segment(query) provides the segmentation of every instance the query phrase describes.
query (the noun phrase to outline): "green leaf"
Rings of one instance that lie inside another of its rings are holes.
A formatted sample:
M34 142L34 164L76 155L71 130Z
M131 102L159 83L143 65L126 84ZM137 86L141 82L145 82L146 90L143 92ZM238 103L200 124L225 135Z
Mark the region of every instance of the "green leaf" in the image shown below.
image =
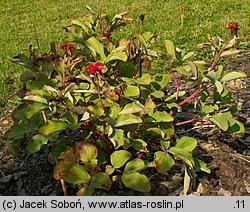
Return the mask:
M59 162L54 168L53 173L54 178L57 180L63 179L64 180L67 182L76 184L81 183L85 183L85 184L89 182L91 178L89 174L84 167L78 164L71 161L62 161L64 160L60 161Z
M133 155L129 152L125 150L117 150L119 151L114 151L111 155L110 157L111 163L113 166L113 167L117 169L118 168L122 167L132 156Z
M219 113L214 115L209 119L218 126L224 131L227 131L229 126L228 119L227 120L227 115L223 113Z
M62 117L64 120L72 124L77 124L78 122L78 116L75 114L71 112L66 112Z
M173 147L169 149L170 154L171 153L180 159L191 167L193 167L194 163L193 158L191 153L181 148L177 147Z
M119 147L124 145L124 130L120 129L113 129L110 127L109 135L108 135L115 148L115 149L119 148Z
M174 102L170 103L166 103L166 105L169 109L176 108L177 108L179 113L181 110L181 106L178 104Z
M65 151L67 147L71 145L73 143L69 140L61 140L52 150L52 154L57 158Z
M79 160L79 156L74 150L71 146L67 146L64 152L61 154L60 155L58 158L58 159L67 161L78 162Z
M208 114L214 112L214 107L209 105L204 105L203 107L202 105L201 111L205 113L206 114Z
M127 103L119 114L122 115L120 114L125 114L123 115L128 114L137 113L143 111L143 108L139 106L139 105L134 102L131 103L128 104Z
M105 64L111 61L116 60L120 60L125 62L127 59L127 54L124 52L120 51L117 51L110 53L104 61Z
M190 178L189 174L187 170L187 168L185 165L185 172L184 179L183 192L185 196L188 192L190 188L191 182L191 176Z
M242 71L234 71L230 72L225 72L221 80L223 82L225 82L241 78L243 78L247 77L246 73Z
M188 136L185 136L181 137L182 138L176 140L176 144L175 147L178 147L183 149L189 152L191 152L196 148L197 144L197 140L194 138Z
M115 169L113 166L109 165L108 164L105 168L105 173L109 175L114 174L112 173L116 170Z
M39 151L40 150L42 145L47 144L48 140L48 139L43 136L39 134L38 134L34 136L33 136L29 142L28 141L28 145L27 148L29 152L34 153Z
M165 46L167 50L167 52L174 58L172 59L176 59L175 47L173 42L170 40L166 40L165 42Z
M24 134L31 132L34 130L36 130L38 126L38 123L34 122L28 122L30 123L25 122L21 122L21 123L16 124L12 126L11 127L10 131L6 134L9 139L13 139L16 140L20 139L24 137Z
M148 85L152 82L152 78L150 74L143 74L142 77L138 78L136 81L136 83L143 85Z
M52 120L48 120L48 122L39 127L38 132L43 135L46 136L48 136L54 133L62 131L66 129L67 129L67 125L66 123L62 121Z
M220 95L222 93L223 89L224 89L222 84L218 81L215 81L215 85L217 89L217 90L219 93Z
M166 87L168 83L169 83L171 79L171 75L169 74L164 74L161 81L159 82L158 82L161 87L162 88Z
M34 103L29 104L24 107L26 108L21 109L16 112L16 117L23 120L26 119L30 119L33 115L42 111L48 108L48 106L43 104L43 103L38 102L34 102Z
M142 119L139 117L135 115L131 114L127 114L125 115L120 115L117 120L115 126L115 127L119 127L127 125L136 124L142 123Z
M211 173L211 171L207 166L207 164L201 160L197 159L199 158L194 157L195 168L199 170L197 171L203 171L209 174Z
M143 149L146 149L144 148L148 145L147 144L144 140L140 139L134 139L132 142L132 146L135 150L139 151Z
M137 158L135 159L134 159L126 164L124 171L125 172L134 172L139 171L145 168L145 164L143 160L138 158Z
M94 188L99 188L110 189L112 184L111 180L108 174L102 172L98 172L100 173L95 174L92 179L91 184Z
M140 91L138 87L136 86L134 86L130 85L126 87L124 91L124 93L127 97L128 96L134 97L139 95L140 93Z
M128 61L124 62L118 63L118 69L121 77L126 77L131 78L136 75L137 71L136 73L135 64L131 61Z
M155 153L155 158L154 160L156 164L156 168L159 173L166 173L171 169L174 164L174 160L173 159L168 153L160 151L156 152Z
M151 189L151 185L149 179L143 174L142 174L135 172L131 172L129 173L123 173L122 177L121 179L123 184L127 187L135 190L141 192L149 192Z
M155 119L157 123L158 122L171 122L175 119L165 111L161 112L162 111L156 111L151 117Z
M170 146L170 140L162 140L161 138L160 142L161 146L163 149L168 150L168 149Z
M58 58L58 59L55 60L55 66L56 70L60 76L63 76L63 74L65 70L65 64L63 59Z
M84 162L89 162L95 159L96 159L96 158L98 154L98 150L95 145L91 144L92 143L78 142L76 145L76 151L80 156L80 160Z
M102 107L98 105L91 105L87 107L92 113L98 117L102 116L104 113L104 111Z
M189 59L194 56L196 52L192 51L193 52L188 52L185 56L184 54L183 61L184 61Z
M150 94L156 98L161 98L165 96L163 95L165 95L163 91L156 91Z
M36 102L38 102L42 103L47 104L47 100L44 98L40 96L36 95L28 95L26 96L22 99Z
M163 138L165 134L160 128L154 127L152 128L147 129L148 132L159 135Z
M241 52L240 50L234 49L233 50L229 50L225 51L220 55L221 57L230 55L235 54L237 54Z
M86 44L92 52L93 56L96 57L96 53L99 54L102 61L106 58L104 51L104 49L103 44L98 41L100 40L98 40L94 37L89 38L86 42Z

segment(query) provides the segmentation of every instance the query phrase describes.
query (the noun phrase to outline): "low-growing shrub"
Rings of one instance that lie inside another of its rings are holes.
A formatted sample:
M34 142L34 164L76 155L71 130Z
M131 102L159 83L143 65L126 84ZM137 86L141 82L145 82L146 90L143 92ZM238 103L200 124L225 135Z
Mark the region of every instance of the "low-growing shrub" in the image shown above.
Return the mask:
M169 40L164 41L165 50L159 50L159 37L149 32L140 33L140 24L138 32L132 39L116 39L111 36L115 30L121 30L130 19L126 17L126 13L117 14L113 19L106 15L101 16L88 7L90 13L72 22L67 28L68 35L67 42L63 42L57 50L55 43L51 42L49 52L45 53L37 49L30 48L30 56L20 55L13 58L13 62L23 65L28 69L20 78L25 85L18 93L23 102L13 115L15 123L7 135L12 141L13 154L17 155L22 143L32 153L38 152L42 147L50 142L53 147L51 151L56 161L53 174L55 179L81 185L78 194L85 195L91 195L98 188L110 189L114 179L118 178L127 187L140 192L149 192L151 188L150 180L146 175L145 169L155 169L160 173L167 173L177 161L182 161L185 173L184 188L184 194L188 191L196 170L211 173L205 163L191 154L197 145L197 139L188 136L178 137L174 134L176 127L199 120L203 117L217 125L224 131L235 133L244 131L244 126L232 117L237 110L231 94L227 87L227 82L236 78L245 77L245 73L238 71L228 72L218 65L220 57L237 52L233 47L237 38L224 42L217 36L210 39L215 56L213 64L209 66L205 61L193 61L192 59L196 52L185 52L175 47L173 42ZM177 114L182 114L185 118L187 111L182 108L186 103L195 111L192 119L179 122L176 118ZM141 25L145 17L141 16ZM154 75L150 74L162 69ZM223 111L220 110L223 105Z

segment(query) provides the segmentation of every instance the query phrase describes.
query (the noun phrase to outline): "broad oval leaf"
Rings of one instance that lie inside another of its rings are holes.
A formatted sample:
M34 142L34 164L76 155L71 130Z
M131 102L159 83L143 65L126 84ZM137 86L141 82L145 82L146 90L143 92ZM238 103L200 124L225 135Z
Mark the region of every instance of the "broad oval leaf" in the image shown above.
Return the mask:
M170 40L166 40L165 42L165 46L167 50L167 52L174 58L172 59L176 59L176 55L174 43Z
M100 41L94 37L89 38L86 42L86 44L92 52L94 57L96 57L96 53L100 55L101 60L104 60L106 57L104 52L104 48L102 43L100 43Z
M56 120L48 120L47 123L43 124L40 128L39 126L38 132L43 135L46 136L48 136L56 132L59 132L64 130L67 129L67 124L65 122Z
M247 77L246 73L242 71L233 71L231 72L226 72L223 76L221 80L223 82L225 82L241 78L243 78Z
M89 182L91 178L89 174L84 167L80 165L77 163L70 161L59 161L59 162L54 168L53 172L53 176L56 180L60 180L62 179L66 181L67 182L76 184L81 183L87 183Z
M165 111L161 112L162 111L157 111L150 117L153 117L156 121L157 122L171 122L175 119Z
M101 106L97 105L91 105L87 107L92 113L98 117L102 116L104 114L104 110Z
M156 164L156 168L159 173L166 173L171 169L174 164L174 160L173 159L168 153L160 151L156 152L155 153L155 158L154 160Z
M171 153L180 159L184 162L191 167L193 167L194 163L194 161L191 153L181 148L177 147L173 147L169 149L170 154Z
M104 63L107 63L114 60L120 60L125 62L127 59L127 54L124 52L120 51L117 51L110 53L104 61Z
M143 108L139 106L139 105L134 102L132 103L126 104L122 110L119 114L128 114L137 113L143 111Z
M47 138L42 135L38 134L34 136L33 136L29 142L28 141L28 145L27 148L29 152L33 153L38 152L41 148L42 145L47 144L48 140Z
M111 141L113 144L115 148L115 149L119 148L119 147L124 145L124 130L120 129L113 129L110 127L108 136Z
M195 168L199 170L197 171L203 171L209 174L211 173L211 170L208 168L206 163L201 160L197 159L199 158L194 158Z
M23 120L24 119L30 119L33 115L42 111L46 109L47 107L48 109L48 106L42 103L38 102L34 102L34 103L29 104L24 107L26 108L21 109L16 112L16 117Z
M100 173L95 174L92 179L91 184L94 188L99 188L110 189L112 184L112 182L108 174L107 174L103 172L98 172Z
M94 145L90 143L89 143L80 142L76 144L76 151L80 156L80 160L84 162L89 162L95 159L96 159L96 158L98 154L98 150L95 145Z
M138 78L136 81L136 83L143 85L148 85L152 82L152 78L150 74L143 74L142 77Z
M219 113L214 115L209 119L218 126L224 131L227 131L229 126L228 119L227 120L227 115L222 113Z
M109 175L114 174L112 173L116 170L115 169L113 166L109 165L108 164L105 168L105 173Z
M67 146L64 152L60 154L60 157L59 155L58 159L63 160L75 162L78 162L79 160L79 156L74 150L71 146Z
M136 72L135 65L132 61L128 61L124 62L118 63L118 69L121 77L125 77L132 78L134 75L135 77Z
M126 87L124 91L124 93L127 97L128 96L134 97L139 95L140 93L140 91L138 87L136 86L130 85Z
M135 190L141 192L149 192L151 189L151 185L149 179L143 174L142 174L135 172L131 172L129 173L123 173L122 177L121 179L123 184L127 187Z
M145 164L143 160L138 158L137 158L135 159L134 159L126 164L124 171L125 172L134 172L139 171L145 168Z
M132 156L133 155L129 152L125 150L120 150L113 152L110 157L111 163L112 164L114 168L119 168L123 166Z
M182 138L176 140L176 144L175 147L178 147L183 149L189 152L191 152L196 148L197 144L197 140L194 138L188 136L185 136L181 137Z
M115 126L115 127L119 127L133 124L137 124L142 123L142 119L139 117L135 115L131 114L127 114L125 115L120 115L117 120Z
M165 96L163 95L165 95L163 91L156 91L150 94L156 98L161 98Z

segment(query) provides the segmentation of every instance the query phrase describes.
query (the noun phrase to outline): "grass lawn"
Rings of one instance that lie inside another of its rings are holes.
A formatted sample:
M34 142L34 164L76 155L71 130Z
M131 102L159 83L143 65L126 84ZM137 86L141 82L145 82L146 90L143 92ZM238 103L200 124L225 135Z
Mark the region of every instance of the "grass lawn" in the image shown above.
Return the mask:
M250 0L177 0L125 0L121 1L115 0L103 0L103 12L113 15L120 12L126 11L130 11L129 17L135 18L137 21L140 14L146 14L142 31L151 31L160 34L163 39L171 39L182 48L190 49L194 49L198 43L207 41L207 34L217 34L220 36L225 37L230 34L227 28L228 21L237 21L239 24L239 36L245 40L250 40ZM6 101L17 89L19 85L18 77L23 68L11 63L9 59L21 52L27 52L30 44L34 46L38 44L42 50L47 50L49 46L48 42L53 40L58 44L62 41L65 36L63 27L68 25L72 19L76 18L87 12L85 8L86 4L97 10L98 8L98 0L30 0L16 0L14 1L0 0L1 5L0 12L0 45L1 49L0 54L0 107L3 107ZM121 37L136 33L137 29L137 24L129 24L124 31L120 32Z

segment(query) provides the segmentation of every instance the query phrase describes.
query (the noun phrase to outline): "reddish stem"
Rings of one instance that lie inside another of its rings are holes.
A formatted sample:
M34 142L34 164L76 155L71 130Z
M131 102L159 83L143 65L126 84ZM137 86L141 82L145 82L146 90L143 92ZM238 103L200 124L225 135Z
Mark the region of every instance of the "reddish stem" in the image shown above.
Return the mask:
M227 45L230 41L230 39L228 40L227 41L221 49L219 53L216 52L216 55L214 60L212 64L209 69L211 71L214 69L219 59L219 58L224 51Z
M184 104L192 99L198 94L201 92L201 89L203 85L201 84L197 90L192 94L184 100L179 103L179 107L180 106Z
M199 115L200 114L196 114L192 119L182 122L176 123L175 126L179 126L183 125L196 121L196 119Z

